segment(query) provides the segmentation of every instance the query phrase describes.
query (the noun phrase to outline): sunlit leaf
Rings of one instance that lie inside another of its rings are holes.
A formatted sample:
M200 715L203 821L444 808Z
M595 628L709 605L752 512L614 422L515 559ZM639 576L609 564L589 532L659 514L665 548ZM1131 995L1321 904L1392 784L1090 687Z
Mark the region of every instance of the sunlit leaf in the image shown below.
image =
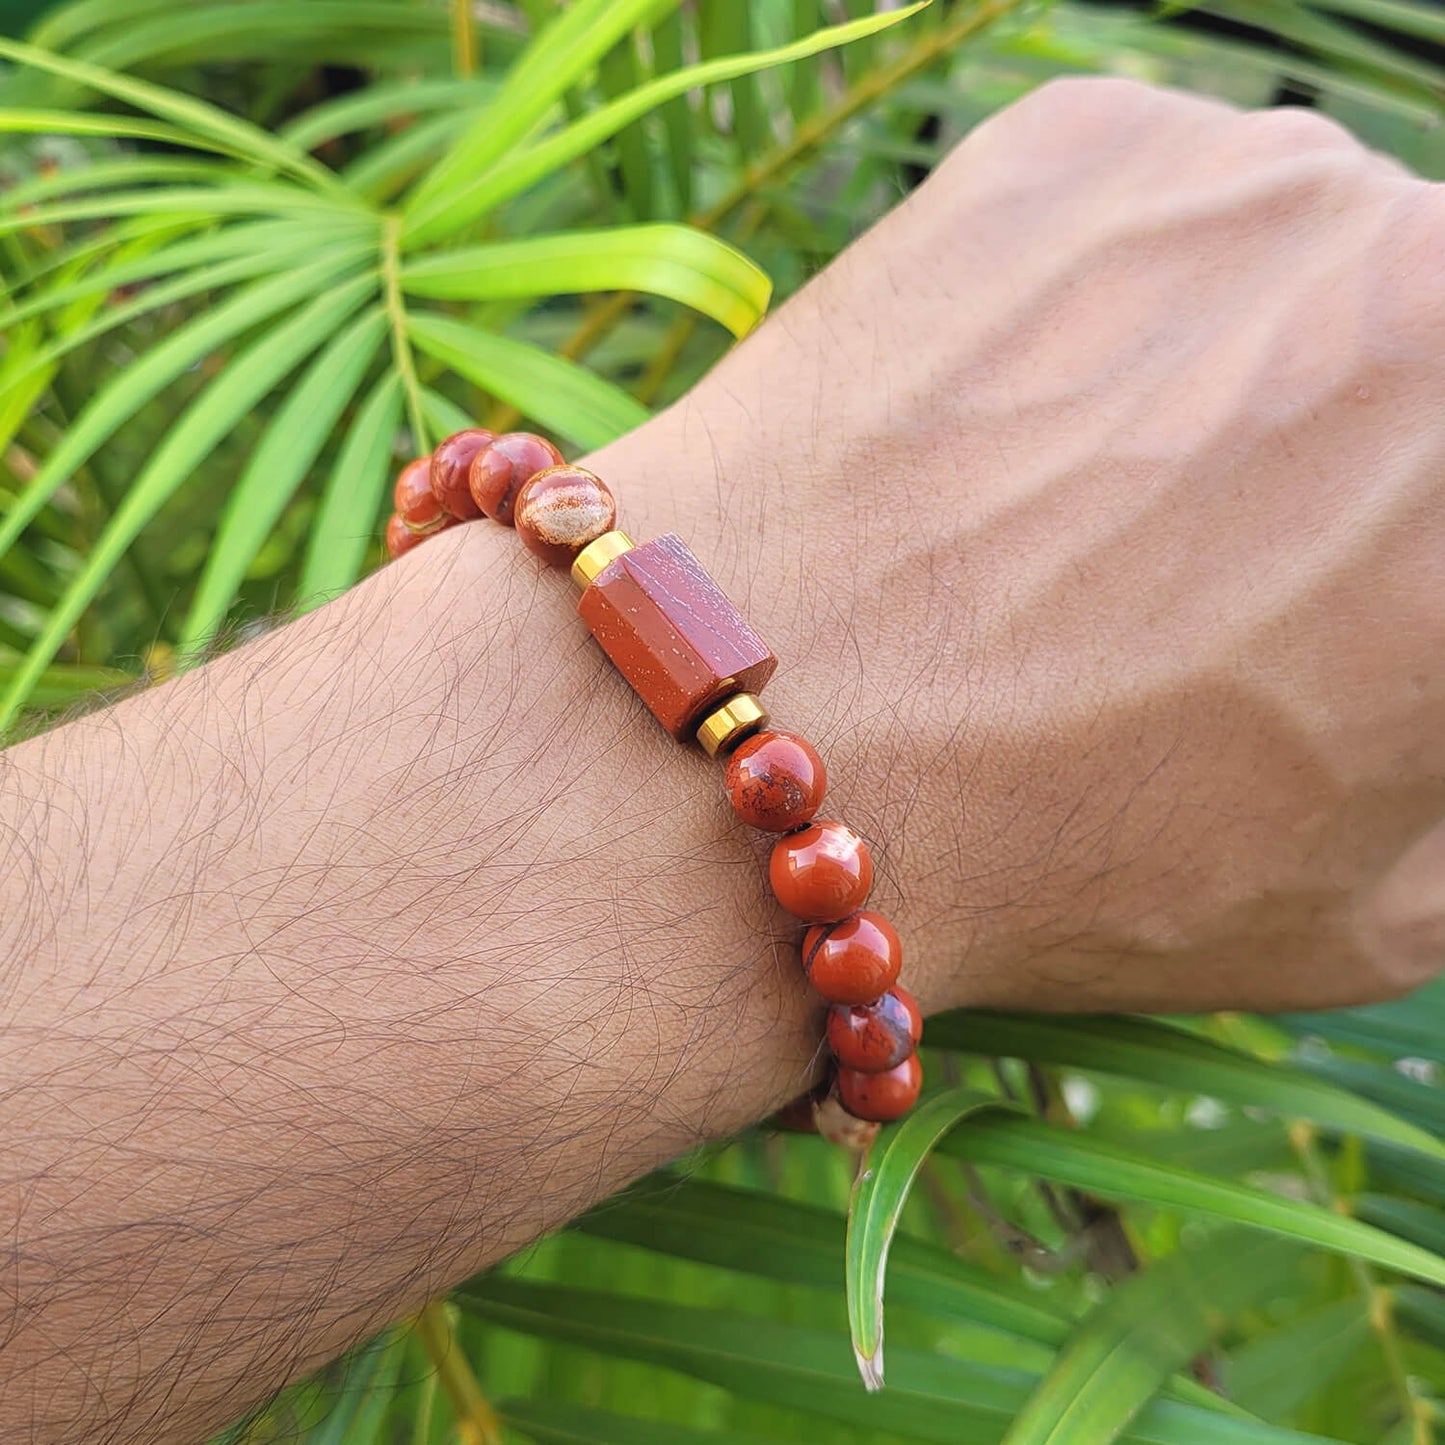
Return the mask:
M217 379L194 401L137 478L47 621L0 701L0 731L10 725L68 634L134 538L219 440L231 430L249 409L315 348L374 288L371 277L358 277L333 288L234 357Z
M668 297L714 318L740 337L753 328L765 313L772 285L764 272L732 246L704 232L680 225L657 224L529 238L451 251L407 263L401 272L402 289L410 294L448 299L480 299L608 290L633 290Z
M430 313L414 313L408 317L408 333L418 348L557 434L588 450L598 448L647 420L647 410L617 386L563 358L526 343Z
M248 569L293 492L319 454L343 410L354 395L387 330L386 314L377 306L343 329L315 358L271 420L230 495L181 634L179 649L185 654L204 650L212 641Z
M401 379L390 370L377 383L349 427L328 481L309 537L297 597L304 608L321 602L352 585L360 576L368 546L375 537L375 520L392 475L392 446L402 407Z
M1439 1285L1445 1285L1445 1260L1386 1233L1323 1208L1232 1181L1213 1178L1153 1160L1146 1155L1102 1140L1062 1131L1032 1119L981 1118L944 1140L940 1148L957 1157L1037 1174L1110 1197L1131 1198L1163 1206L1212 1215L1347 1254Z
M1000 1107L998 1097L958 1087L935 1094L921 1102L900 1124L881 1133L870 1152L851 1201L846 1246L846 1286L852 1342L861 1376L871 1390L883 1384L883 1310L885 1275L890 1248L906 1201L920 1168L943 1136L980 1112Z
M508 158L477 172L468 172L436 197L421 191L407 211L404 235L408 247L455 232L477 216L596 146L639 117L684 91L810 56L906 20L929 1L825 29L783 47L699 64L649 82L543 141L513 152ZM505 147L489 148L489 161L501 156Z
M926 1038L931 1045L990 1055L1011 1055L1048 1064L1095 1070L1146 1081L1171 1089L1195 1092L1244 1106L1268 1109L1287 1118L1306 1118L1329 1130L1356 1133L1409 1147L1445 1160L1445 1144L1431 1134L1345 1089L1334 1086L1281 1062L1256 1058L1158 1021L1136 1018L1030 1016L962 1011L928 1020Z

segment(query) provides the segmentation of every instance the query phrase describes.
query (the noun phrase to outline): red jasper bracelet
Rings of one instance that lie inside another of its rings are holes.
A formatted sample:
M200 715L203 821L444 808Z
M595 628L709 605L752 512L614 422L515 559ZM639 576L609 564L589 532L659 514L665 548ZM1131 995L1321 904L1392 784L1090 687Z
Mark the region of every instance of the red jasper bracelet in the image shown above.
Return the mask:
M661 724L680 742L695 738L710 756L726 758L725 787L735 812L749 826L780 835L772 850L768 876L782 908L810 926L802 941L802 962L812 986L827 1002L826 1039L837 1065L829 1082L779 1115L786 1123L807 1123L835 1142L866 1148L882 1123L902 1116L919 1097L921 1013L912 996L898 984L902 945L885 917L865 909L874 874L864 839L840 822L816 819L826 788L826 769L816 750L800 736L768 728L769 718L756 696L776 668L776 659L679 538L669 534L638 545L615 527L616 503L600 477L564 462L552 443L528 433L495 434L477 427L446 437L429 457L410 462L397 479L385 543L394 559L440 529L483 516L514 527L524 544L551 566L567 566L583 591L577 609L604 650Z

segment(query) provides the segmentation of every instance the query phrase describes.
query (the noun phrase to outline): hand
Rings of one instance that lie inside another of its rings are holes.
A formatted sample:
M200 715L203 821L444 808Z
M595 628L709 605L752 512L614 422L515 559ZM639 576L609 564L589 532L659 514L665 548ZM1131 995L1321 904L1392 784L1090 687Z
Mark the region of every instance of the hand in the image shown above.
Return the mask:
M928 1005L1157 1009L1319 1007L1397 994L1445 964L1445 833L1405 855L1445 809L1445 190L1417 181L1309 111L1251 114L1125 82L1082 80L1051 84L977 130L935 175L664 417L595 460L644 534L670 526L689 536L783 659L768 696L778 720L810 735L831 762L831 811L874 839L883 874L875 894L905 937L907 978Z
M1445 200L1309 115L1260 117L1114 82L1056 84L978 130L940 172L667 414L595 458L635 536L679 530L783 660L767 701L828 756L831 812L869 835L881 865L875 898L904 935L906 980L929 1008L966 1003L1068 1008L1322 1005L1407 988L1441 960L1445 792L1445 412L1437 405L1445 338ZM817 1052L818 1016L797 968L797 929L769 903L755 844L730 816L714 765L663 736L578 626L568 579L539 569L502 529L481 524L442 533L333 604L200 671L5 753L0 761L0 988L7 1000L0 1215L13 1222L0 1438L199 1439L279 1384L696 1141L757 1118L803 1087Z

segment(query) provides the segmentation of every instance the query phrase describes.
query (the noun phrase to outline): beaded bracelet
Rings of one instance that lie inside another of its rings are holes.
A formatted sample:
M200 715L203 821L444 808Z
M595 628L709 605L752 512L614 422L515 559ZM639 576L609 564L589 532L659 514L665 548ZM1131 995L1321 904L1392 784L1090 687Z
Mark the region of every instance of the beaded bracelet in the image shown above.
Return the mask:
M768 876L780 906L808 925L800 950L809 982L828 1004L825 1036L836 1065L823 1086L781 1111L780 1122L813 1128L834 1142L864 1149L882 1123L903 1116L920 1094L921 1013L913 997L898 984L902 945L885 917L864 907L874 875L865 841L841 822L817 819L827 782L820 754L800 736L768 728L769 717L756 696L775 670L777 660L679 538L669 534L638 545L615 526L616 506L608 487L590 471L564 463L555 446L539 436L473 428L448 436L431 455L408 463L397 479L385 544L394 559L442 529L483 516L514 527L524 544L550 566L568 566L582 593L577 609L600 645L661 724L681 743L695 738L709 756L726 758L725 787L740 820L779 837L771 852Z

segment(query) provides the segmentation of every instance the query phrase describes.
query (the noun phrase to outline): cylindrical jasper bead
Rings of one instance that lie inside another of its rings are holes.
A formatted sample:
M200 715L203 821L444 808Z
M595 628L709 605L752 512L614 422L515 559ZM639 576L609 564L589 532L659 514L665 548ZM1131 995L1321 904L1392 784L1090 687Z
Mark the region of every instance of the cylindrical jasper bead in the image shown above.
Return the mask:
M503 433L480 450L472 458L469 475L469 487L474 501L483 514L506 525L512 525L516 498L524 485L537 473L561 464L563 459L557 448L544 438L528 433Z
M826 786L826 771L821 757L804 738L782 731L764 731L744 740L732 752L725 771L725 786L735 811L743 822L766 831L787 832L811 821L821 805Z
M865 910L834 925L817 925L806 932L802 947L803 964L811 985L825 999L836 1004L855 1005L871 1003L896 984L902 964L902 946L896 931L882 914Z
M453 516L462 521L478 518L481 513L470 492L469 477L471 464L476 455L495 438L495 434L483 428L470 428L451 434L437 445L432 455L430 469L430 480L433 493L444 509Z
M616 502L604 482L588 470L574 465L561 465L541 472L528 479L516 496L512 521L523 544L550 566L569 567L580 549L613 529L616 518Z
M449 517L432 490L430 479L430 457L423 457L410 462L400 473L394 487L394 506L396 514L409 529L418 534L425 534L441 528Z
M863 905L873 882L873 866L867 845L852 829L837 821L820 821L780 838L772 851L769 870L772 889L781 906L796 917L812 923L839 921Z
M837 1084L839 1097L845 1109L859 1119L881 1123L898 1119L912 1107L920 1094L922 1082L921 1064L916 1053L886 1072L868 1073L845 1067L838 1069Z
M758 692L776 668L776 658L678 537L668 534L645 542L615 557L583 590L577 609L600 645L654 715L678 741L690 741L703 717L722 700L738 692Z
M897 986L872 1003L859 1005L833 1005L827 1014L826 1033L829 1046L840 1065L866 1073L881 1073L896 1067L915 1051L922 1036L922 1015L915 1000L903 987Z

